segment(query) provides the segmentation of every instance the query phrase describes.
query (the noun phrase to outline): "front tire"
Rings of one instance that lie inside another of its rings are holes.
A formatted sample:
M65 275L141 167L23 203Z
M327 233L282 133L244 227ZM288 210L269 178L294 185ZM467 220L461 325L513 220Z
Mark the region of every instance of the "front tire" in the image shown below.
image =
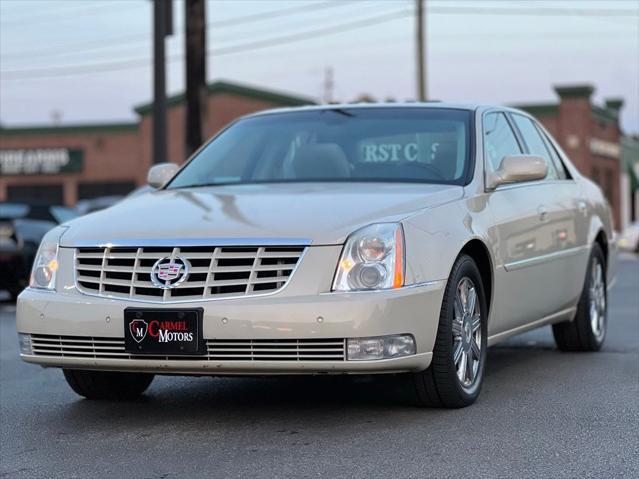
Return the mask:
M487 304L483 284L478 267L470 256L462 255L455 262L445 290L439 321L439 325L431 365L427 370L413 375L417 393L417 404L421 406L453 408L461 408L471 404L479 397L487 353Z
M578 305L576 315L572 321L553 324L553 335L558 348L563 351L598 351L603 344L605 338L607 323L607 290L605 260L603 252L599 244L595 243L590 256L582 293Z
M142 373L133 373L101 371L94 371L63 369L65 379L71 388L79 395L88 399L99 400L120 400L133 399L141 395L148 387L154 378L154 374Z

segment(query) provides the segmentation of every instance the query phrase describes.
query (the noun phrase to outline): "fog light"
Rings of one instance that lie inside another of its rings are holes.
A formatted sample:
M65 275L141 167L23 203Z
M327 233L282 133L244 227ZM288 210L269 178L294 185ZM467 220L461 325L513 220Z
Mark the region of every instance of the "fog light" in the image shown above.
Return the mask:
M32 345L31 338L30 334L18 333L19 346L20 354L28 355L32 355Z
M353 338L347 340L347 359L355 361L360 360L372 360L385 359L416 354L415 342L413 336L407 335L394 335L381 337L367 338Z

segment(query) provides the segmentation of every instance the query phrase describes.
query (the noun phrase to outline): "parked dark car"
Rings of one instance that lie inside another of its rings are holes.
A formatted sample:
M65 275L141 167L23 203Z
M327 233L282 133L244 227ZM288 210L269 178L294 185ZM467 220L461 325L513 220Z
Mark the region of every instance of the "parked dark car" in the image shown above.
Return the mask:
M22 289L28 284L31 267L41 240L47 231L59 224L74 218L78 215L73 209L62 206L19 203L0 203L0 290L7 290L14 300Z

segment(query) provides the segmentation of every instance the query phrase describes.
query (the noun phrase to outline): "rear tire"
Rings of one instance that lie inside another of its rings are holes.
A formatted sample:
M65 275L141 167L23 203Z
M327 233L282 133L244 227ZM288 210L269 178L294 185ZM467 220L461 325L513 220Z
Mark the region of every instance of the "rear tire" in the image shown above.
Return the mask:
M93 371L65 369L63 371L66 380L70 387L79 395L88 399L101 400L119 400L132 399L141 395L148 387L154 378L154 374L142 373L114 372L104 371Z
M598 351L603 344L605 338L607 322L607 290L605 260L603 252L599 244L594 243L589 260L583 290L578 304L577 311L573 320L569 322L562 322L553 325L553 335L558 348L563 351L575 352L580 351Z
M487 353L487 305L484 288L478 267L470 256L462 255L455 262L444 293L437 335L430 367L424 371L413 374L417 395L417 403L420 406L454 408L466 407L476 400L480 392Z

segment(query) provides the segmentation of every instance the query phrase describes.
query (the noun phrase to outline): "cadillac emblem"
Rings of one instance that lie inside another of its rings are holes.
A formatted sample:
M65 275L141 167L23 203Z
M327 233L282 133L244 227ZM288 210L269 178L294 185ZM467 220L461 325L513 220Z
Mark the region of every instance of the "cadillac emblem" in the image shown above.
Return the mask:
M153 266L150 275L152 283L157 287L163 289L170 289L175 288L185 281L188 276L189 268L188 261L178 256L174 258L168 257L161 258Z

